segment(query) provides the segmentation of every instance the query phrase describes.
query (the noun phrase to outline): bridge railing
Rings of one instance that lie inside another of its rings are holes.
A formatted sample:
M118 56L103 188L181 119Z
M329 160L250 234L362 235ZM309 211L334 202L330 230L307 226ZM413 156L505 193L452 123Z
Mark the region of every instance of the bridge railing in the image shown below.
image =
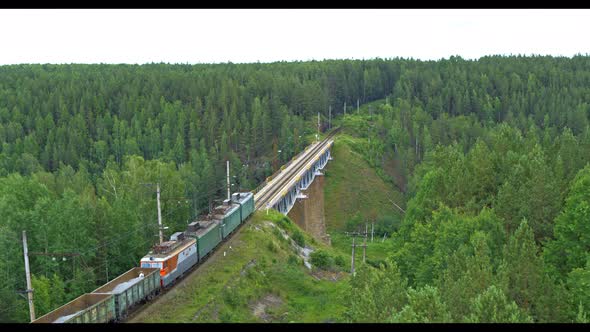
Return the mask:
M258 192L265 186L273 179L281 173L290 165L291 165L293 161L297 159L301 156L309 149L309 145L308 145L301 151L296 155L291 158L288 162L280 167L279 170L269 176L251 192L255 194Z
M310 147L308 144L305 148L296 155L291 158L287 163L281 166L279 170L272 174L268 177L253 190L252 191L253 195L260 191L263 187L265 187L268 183L282 172L297 159L305 153ZM341 127L337 127L328 132L327 133L327 137L338 131Z

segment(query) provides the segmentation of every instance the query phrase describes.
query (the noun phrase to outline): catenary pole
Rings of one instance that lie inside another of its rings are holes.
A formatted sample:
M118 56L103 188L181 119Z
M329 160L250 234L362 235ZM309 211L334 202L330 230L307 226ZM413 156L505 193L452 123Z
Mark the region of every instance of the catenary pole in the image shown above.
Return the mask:
M231 199L230 192L230 169L229 160L226 161L227 175L227 199L229 200Z
M29 309L30 315L30 320L31 322L35 320L35 311L33 299L33 291L31 281L30 271L29 267L28 250L27 242L26 231L23 230L22 234L23 242L23 247L25 267L26 276L27 290L26 290L28 298Z
M163 241L163 232L162 221L161 212L160 193L160 185L158 181L157 186L157 209L158 215L159 235L159 239L161 245Z

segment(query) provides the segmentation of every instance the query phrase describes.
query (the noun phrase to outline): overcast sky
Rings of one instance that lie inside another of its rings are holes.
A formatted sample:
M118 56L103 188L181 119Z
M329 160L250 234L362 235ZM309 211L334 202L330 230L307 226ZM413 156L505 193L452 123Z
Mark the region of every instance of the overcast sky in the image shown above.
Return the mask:
M568 56L579 54L590 54L590 10L415 10L309 9L305 10L261 9L195 9L173 10L123 9L101 10L80 9L74 10L20 10L2 9L0 13L0 64L39 63L142 63L157 62L178 63L263 62L304 60L393 58L398 57L432 60L458 55L471 59L494 54L534 54Z

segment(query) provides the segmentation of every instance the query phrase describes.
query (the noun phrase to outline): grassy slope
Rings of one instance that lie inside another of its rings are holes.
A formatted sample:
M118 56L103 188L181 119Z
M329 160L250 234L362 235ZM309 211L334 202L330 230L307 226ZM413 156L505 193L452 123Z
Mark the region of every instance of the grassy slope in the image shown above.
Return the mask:
M342 233L346 221L358 211L364 220L398 212L391 206L388 197L398 203L403 202L403 196L390 184L381 179L352 146L363 139L341 134L336 138L332 153L334 160L329 163L326 171L325 194L325 213L328 231L333 239L331 248L315 241L295 224L281 221L288 218L271 211L268 216L262 212L256 213L244 227L226 243L194 273L135 317L131 322L309 322L342 321L348 274L340 274L340 279L336 281L325 279L318 280L304 265L289 241L285 241L277 229L268 225L267 220L291 234L296 230L303 232L306 244L316 249L321 248L335 255L343 255L346 260L346 271L350 270L350 239ZM367 259L380 260L386 258L391 246L389 241L376 238L373 243L369 242L367 249ZM270 294L280 299L279 304L265 308L265 320L254 315L254 307ZM358 248L355 255L358 265L362 259L362 249Z
M280 299L280 304L266 309L266 321L279 322L310 322L339 321L344 308L342 298L348 276L344 273L339 281L321 280L311 275L289 240L285 240L278 229L269 225L268 220L291 235L298 227L293 222L280 221L287 218L275 212L268 215L262 212L257 212L235 237L228 243L223 244L219 251L193 275L138 315L132 322L259 322L264 320L253 315L254 307L259 300L271 294ZM333 252L334 250L314 241L305 233L305 244L315 249L320 248ZM224 258L223 251L227 253Z
M403 201L403 195L391 185L382 180L360 155L349 146L359 139L346 135L338 135L332 150L333 161L327 165L325 188L324 187L325 212L328 232L333 231L343 230L346 222L357 212L361 215L362 219L370 222L381 215L399 213L392 205L389 199L398 203Z
M350 259L351 249L351 239L343 233L347 221L358 212L364 223L385 214L395 214L399 213L392 205L388 199L389 198L400 204L403 200L402 194L392 185L382 180L360 155L351 148L350 144L360 140L341 133L336 139L332 151L333 160L327 166L324 192L325 216L328 232L331 236L333 248ZM380 238L368 243L366 255L368 260L382 260L386 258L391 246L391 242ZM357 248L355 256L359 262L362 258L362 248Z

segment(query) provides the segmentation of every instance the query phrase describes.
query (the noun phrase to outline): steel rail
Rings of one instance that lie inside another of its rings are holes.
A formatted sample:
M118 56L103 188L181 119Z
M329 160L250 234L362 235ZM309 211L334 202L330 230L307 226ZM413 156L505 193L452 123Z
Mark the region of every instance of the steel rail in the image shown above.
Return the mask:
M301 160L295 162L288 168L279 174L257 193L258 196L255 195L255 210L258 210L263 207L273 198L277 195L277 192L281 192L284 188L284 186L290 182L292 175L295 175L301 171L309 162L309 161L317 156L317 152L322 150L329 142L332 137L341 129L339 127L328 134L326 138L320 142L316 143L307 153L303 155Z

